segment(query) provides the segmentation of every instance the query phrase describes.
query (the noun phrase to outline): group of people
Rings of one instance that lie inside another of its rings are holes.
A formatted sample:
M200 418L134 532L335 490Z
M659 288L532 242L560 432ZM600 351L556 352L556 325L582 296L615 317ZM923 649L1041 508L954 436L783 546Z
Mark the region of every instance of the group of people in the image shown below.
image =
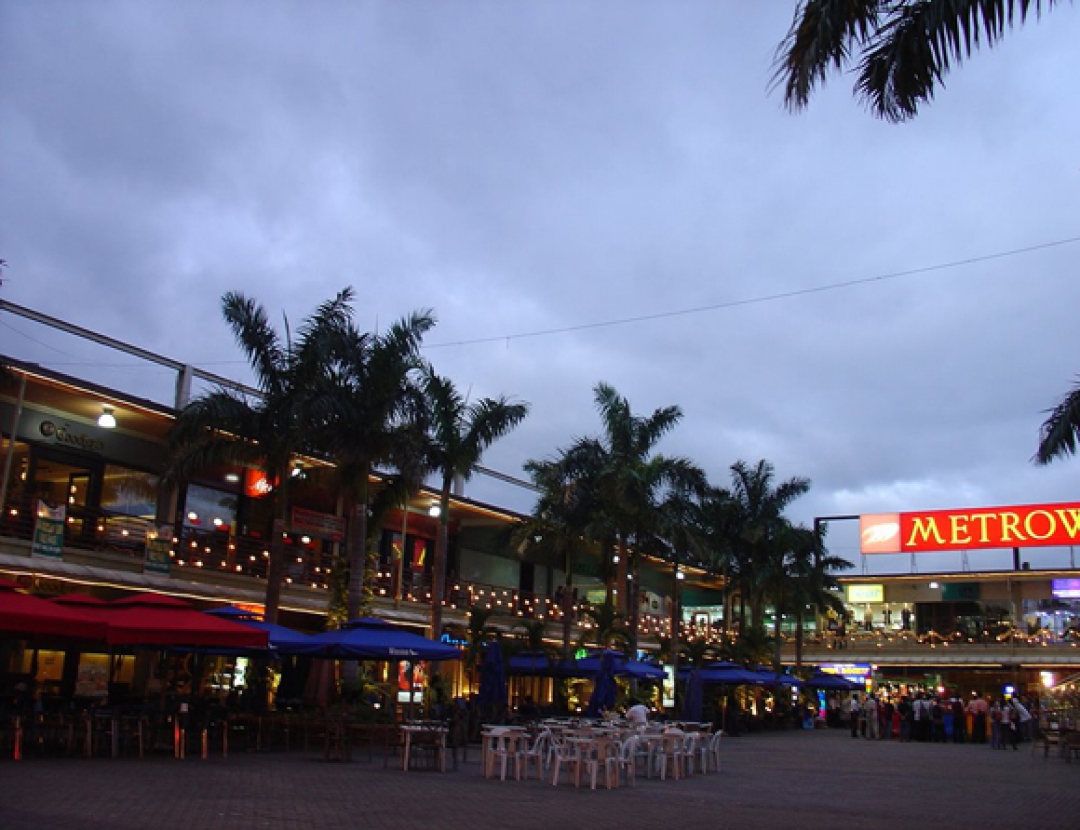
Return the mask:
M971 700L966 703L958 697L946 698L921 692L912 696L904 695L895 700L884 694L852 695L847 707L851 736L869 739L898 739L902 742L923 742L986 743L989 737L991 748L1004 749L1011 745L1015 750L1022 740L1030 739L1034 720L1030 710L1018 697L990 700L973 693Z

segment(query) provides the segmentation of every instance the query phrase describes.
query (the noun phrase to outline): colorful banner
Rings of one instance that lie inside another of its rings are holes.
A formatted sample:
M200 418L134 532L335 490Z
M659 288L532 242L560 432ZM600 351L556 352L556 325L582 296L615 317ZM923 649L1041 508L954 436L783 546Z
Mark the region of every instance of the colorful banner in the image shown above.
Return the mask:
M52 558L62 558L66 512L66 508L62 505L56 508L51 508L39 499L37 507L31 552L32 556Z
M1020 506L944 510L908 513L872 514L860 516L861 553L866 554L879 554L1037 547L1042 546L1068 546L1080 543L1080 502Z
M145 548L144 567L144 573L153 573L169 575L171 561L173 530L171 526L167 525L148 531Z

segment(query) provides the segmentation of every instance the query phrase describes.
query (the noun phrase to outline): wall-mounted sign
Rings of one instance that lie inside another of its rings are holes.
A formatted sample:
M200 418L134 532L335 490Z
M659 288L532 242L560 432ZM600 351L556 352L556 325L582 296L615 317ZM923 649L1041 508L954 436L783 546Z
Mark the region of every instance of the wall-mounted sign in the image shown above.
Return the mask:
M292 528L294 532L306 534L334 541L343 540L345 528L345 518L319 512L295 507L292 510Z
M820 666L820 670L824 673L833 674L840 676L848 680L864 683L871 677L872 671L872 665L865 664L837 663L839 664L824 664Z
M867 584L865 585L849 585L845 587L848 603L867 603L872 602L876 603L884 601L884 584Z
M930 511L914 513L871 514L860 516L861 553L866 554L908 553L1047 546L1066 546L1080 543L1080 503L1054 504Z
M1080 579L1074 578L1066 579L1052 579L1052 595L1057 598L1070 599L1080 598Z
M165 525L147 533L144 563L144 572L168 575L170 570L173 534L173 529L171 525Z
M63 505L52 509L42 501L38 501L31 551L32 556L55 558L62 557L63 550L66 509Z
M245 469L244 488L244 492L247 497L252 498L258 498L266 496L272 493L273 487L264 471L251 468Z

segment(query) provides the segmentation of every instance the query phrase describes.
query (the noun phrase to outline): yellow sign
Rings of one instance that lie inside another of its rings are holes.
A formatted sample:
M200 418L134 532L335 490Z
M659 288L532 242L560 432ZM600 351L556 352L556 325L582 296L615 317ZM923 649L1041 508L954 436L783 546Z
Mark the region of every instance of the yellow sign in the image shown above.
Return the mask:
M884 584L866 584L864 585L850 585L846 586L847 596L847 602L852 603L884 602Z

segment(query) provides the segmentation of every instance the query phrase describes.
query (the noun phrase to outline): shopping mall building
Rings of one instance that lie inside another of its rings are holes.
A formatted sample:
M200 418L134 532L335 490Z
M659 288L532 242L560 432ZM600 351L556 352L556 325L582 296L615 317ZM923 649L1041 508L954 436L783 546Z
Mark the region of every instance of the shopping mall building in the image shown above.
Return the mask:
M0 380L1 469L0 577L13 578L36 594L48 597L78 591L110 600L132 592L156 592L182 597L205 609L230 603L259 611L264 600L271 512L267 483L259 470L236 467L206 468L178 489L161 487L169 432L177 412L204 387L226 386L257 395L232 381L2 301L0 313L28 319L94 347L119 353L124 360L142 362L170 378L163 400L154 400L1 354L7 373ZM559 566L513 542L506 531L522 521L522 514L457 493L450 500L450 537L443 631L430 632L432 562L439 522L437 491L426 487L385 519L378 540L379 565L371 614L460 645L466 637L469 608L490 610L487 627L524 637L523 620L541 620L548 643L562 642L561 591L566 576ZM327 621L332 566L340 553L345 526L325 461L301 456L294 460L286 544L289 551L278 622L305 632L321 631ZM669 563L644 557L640 568L641 648L657 653L660 637L671 630L671 595L677 589L686 612L707 626L720 607L722 581L700 569L684 565L675 573ZM573 578L578 603L599 602L606 596L598 561L580 556ZM589 642L587 618L576 616L574 640ZM452 668L456 690L468 686L460 668ZM509 488L529 485L495 474Z
M110 599L131 592L152 591L183 597L204 608L228 603L258 608L264 599L268 533L271 525L266 483L254 469L208 468L176 492L160 487L168 433L178 410L197 392L198 384L236 386L234 382L0 300L0 314L19 317L150 366L171 378L167 400L153 400L5 355L0 358L9 371L0 381L2 491L0 495L0 576L14 578L37 594L52 596L77 591ZM847 618L812 618L801 648L801 661L884 684L992 692L1010 685L1031 690L1080 672L1080 571L1026 569L1019 557L1013 570L842 577ZM560 568L515 547L505 531L523 518L519 513L457 493L451 503L445 630L427 633L457 642L465 635L469 607L491 608L490 625L522 636L524 619L543 621L546 640L560 642L559 605L564 576ZM290 553L279 622L307 632L324 627L330 593L328 575L339 552L344 524L331 488L320 486L322 460L299 457L287 540ZM379 572L373 614L423 631L431 616L430 574L438 522L431 514L437 493L425 488L385 521L379 541ZM657 655L660 638L670 633L674 591L686 631L717 631L722 625L722 583L718 577L685 566L677 580L670 564L646 559L641 574L642 615L641 648ZM582 601L604 596L597 560L579 563L573 579ZM59 533L50 534L41 506L63 509ZM794 636L782 652L786 663L796 662ZM881 529L862 534L881 545ZM921 533L933 542L922 516ZM1033 537L1043 534L1036 515Z

